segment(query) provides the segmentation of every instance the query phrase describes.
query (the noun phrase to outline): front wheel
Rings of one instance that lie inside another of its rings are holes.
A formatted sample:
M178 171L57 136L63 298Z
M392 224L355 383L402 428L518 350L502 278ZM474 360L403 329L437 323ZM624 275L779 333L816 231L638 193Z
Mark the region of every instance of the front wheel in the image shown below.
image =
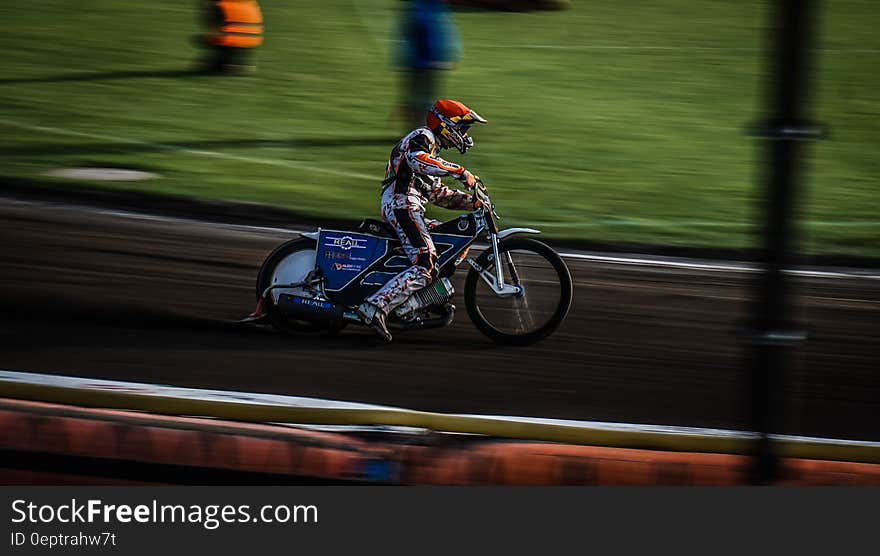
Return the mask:
M512 238L499 244L499 253L505 285L519 286L520 290L517 294L499 295L483 280L475 269L471 268L465 283L464 297L468 314L475 326L484 334L497 343L511 345L528 345L547 337L561 325L568 313L572 298L572 280L566 264L556 252L544 243L528 238ZM494 275L495 264L494 255L490 247L475 260L479 266Z

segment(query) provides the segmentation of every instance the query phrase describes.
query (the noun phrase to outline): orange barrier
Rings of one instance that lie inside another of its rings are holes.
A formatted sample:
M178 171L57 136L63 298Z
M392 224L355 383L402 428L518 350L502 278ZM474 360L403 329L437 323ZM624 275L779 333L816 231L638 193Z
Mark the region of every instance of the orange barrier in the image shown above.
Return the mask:
M209 470L266 475L269 483L285 477L348 481L369 478L366 471L371 462L395 473L385 479L405 484L453 485L746 485L750 461L746 456L710 453L676 452L515 441L468 440L456 445L435 446L388 442L368 442L349 435L318 432L276 425L253 424L198 418L182 418L123 411L88 409L53 404L0 399L0 449L6 456L0 459L0 484L119 483L189 483L181 470L192 469L198 478ZM783 485L880 485L880 464L785 458L781 461ZM253 475L213 475L216 485L253 481ZM64 463L71 458L86 459L90 464L70 468ZM124 467L120 462L129 462L128 475L104 473ZM40 461L39 470L29 462ZM152 474L161 467L162 475Z
M373 452L370 446L353 438L281 426L240 423L191 418L179 418L112 410L83 409L44 403L0 400L0 449L7 452L92 458L96 461L127 461L179 467L204 468L244 472L332 479L357 479L360 471ZM9 469L8 458L0 458L0 481L9 484L29 469Z
M402 482L411 484L482 485L606 485L625 486L670 485L730 486L748 484L751 460L748 456L684 452L671 452L543 443L498 441L478 443L468 450L421 447L406 447L401 456ZM880 465L832 461L783 458L781 462L782 485L880 485Z

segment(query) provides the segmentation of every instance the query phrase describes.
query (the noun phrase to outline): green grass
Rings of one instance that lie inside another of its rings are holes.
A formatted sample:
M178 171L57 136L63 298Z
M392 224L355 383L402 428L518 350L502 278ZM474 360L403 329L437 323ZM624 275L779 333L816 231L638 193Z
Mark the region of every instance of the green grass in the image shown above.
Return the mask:
M258 73L247 78L181 76L201 53L191 40L200 31L195 1L80 0L73 9L60 0L35 0L0 8L6 24L0 40L5 55L0 72L0 175L43 179L46 171L68 166L99 165L132 167L157 172L160 180L96 185L273 204L316 216L352 218L378 214L379 185L386 158L401 129L389 121L399 90L392 56L395 0L336 0L262 3L268 37L257 55ZM768 12L763 2L665 0L628 4L615 1L575 1L570 11L524 13L461 11L454 14L464 41L465 59L447 75L443 94L466 102L491 121L476 132L477 147L466 156L448 155L481 175L490 187L506 225L532 225L553 237L693 246L746 247L754 245L753 225L759 217L761 145L744 131L763 111L764 38ZM871 0L823 2L813 115L831 126L832 138L812 145L800 201L803 251L880 257L880 198L878 184L880 53L879 17Z

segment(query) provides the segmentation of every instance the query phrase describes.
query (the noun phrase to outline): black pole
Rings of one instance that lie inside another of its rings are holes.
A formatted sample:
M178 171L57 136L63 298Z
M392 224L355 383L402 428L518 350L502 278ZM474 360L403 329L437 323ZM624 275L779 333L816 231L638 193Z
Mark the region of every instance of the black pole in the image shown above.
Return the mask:
M803 339L803 335L793 329L791 288L785 270L792 261L795 242L793 215L802 179L801 164L805 141L818 135L816 128L806 120L815 1L811 0L779 0L775 7L775 19L770 27L768 63L769 67L768 110L760 131L765 146L764 203L765 218L761 248L758 261L763 272L757 282L754 301L752 332L752 358L748 376L749 418L751 430L761 435L756 447L752 481L766 485L778 478L778 460L769 438L777 430L784 407L785 374L789 357L795 345Z

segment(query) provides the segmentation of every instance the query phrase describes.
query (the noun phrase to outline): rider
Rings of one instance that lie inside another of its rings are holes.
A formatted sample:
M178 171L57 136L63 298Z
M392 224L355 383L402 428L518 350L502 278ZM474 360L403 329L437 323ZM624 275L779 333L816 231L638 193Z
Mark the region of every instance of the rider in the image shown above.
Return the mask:
M407 300L411 294L424 287L436 276L437 253L429 232L431 226L424 217L425 201L448 209L471 210L480 206L476 194L451 189L440 181L442 176L453 176L471 190L478 184L479 178L461 166L438 157L439 150L454 147L463 154L475 144L467 132L473 123L486 123L485 119L463 104L453 100L440 99L436 101L427 114L425 127L416 128L401 139L391 152L383 182L382 205L382 218L394 228L412 265L394 277L357 308L359 317L388 342L392 339L386 324L386 317L395 308Z

